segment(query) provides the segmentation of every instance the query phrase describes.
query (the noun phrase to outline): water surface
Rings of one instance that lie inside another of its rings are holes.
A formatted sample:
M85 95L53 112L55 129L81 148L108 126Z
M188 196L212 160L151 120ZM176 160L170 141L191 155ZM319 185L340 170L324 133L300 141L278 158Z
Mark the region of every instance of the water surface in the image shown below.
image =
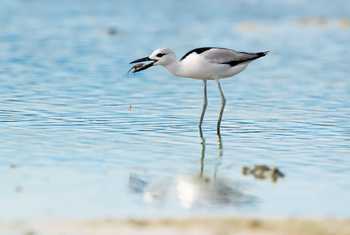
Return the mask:
M0 145L0 218L7 220L49 217L72 218L216 215L349 217L350 211L344 205L350 204L350 119L349 45L350 31L350 2L337 0L331 2L319 1L317 5L304 1L215 1L193 2L161 1L151 4L145 1L136 4L130 1L33 1L3 0L0 4L0 115L1 140ZM222 151L215 133L217 114L221 100L215 83L209 82L209 104L203 128L206 144L202 146L197 127L202 101L202 85L200 81L176 78L161 68L154 68L130 77L125 76L131 60L145 56L157 47L171 47L181 56L192 48L213 45L249 51L272 50L269 55L251 64L248 69L233 79L224 80L222 84L228 101L222 125ZM262 164L278 167L286 176L275 183L241 175L241 167Z

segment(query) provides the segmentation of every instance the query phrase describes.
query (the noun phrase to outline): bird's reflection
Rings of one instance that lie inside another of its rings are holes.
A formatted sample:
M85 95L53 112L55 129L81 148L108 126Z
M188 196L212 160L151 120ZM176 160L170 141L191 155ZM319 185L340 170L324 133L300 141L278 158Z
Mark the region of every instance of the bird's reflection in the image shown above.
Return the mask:
M203 134L203 131L201 126L199 126L199 134L201 141L201 159L200 163L201 165L200 176L203 176L204 164L205 154L206 146L206 142L205 138ZM223 155L223 150L222 137L220 132L218 132L217 135L217 144L218 160L222 160L221 159ZM217 170L218 169L215 169L215 173Z
M223 156L223 148L221 136L218 136L217 157L213 175L209 175L205 173L206 144L205 139L201 137L200 166L199 174L197 173L190 175L179 175L173 178L151 181L136 175L130 175L129 182L129 186L132 191L136 193L142 193L145 202L150 203L163 203L172 205L176 204L184 208L193 208L197 207L221 205L230 205L234 207L239 207L253 205L257 202L255 197L246 193L244 187L238 182L226 177L218 176L219 165Z

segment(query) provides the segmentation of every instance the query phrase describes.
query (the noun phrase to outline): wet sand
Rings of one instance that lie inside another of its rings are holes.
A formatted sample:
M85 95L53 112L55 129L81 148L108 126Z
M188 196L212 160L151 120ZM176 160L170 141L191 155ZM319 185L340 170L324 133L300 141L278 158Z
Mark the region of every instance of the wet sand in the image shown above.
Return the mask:
M303 219L251 219L229 218L194 218L192 219L168 219L152 220L144 219L136 220L132 219L124 220L113 219L97 220L85 220L55 221L23 223L18 222L6 224L0 222L0 234L17 235L96 235L128 234L129 235L173 235L177 234L188 235L241 235L245 234L260 235L277 235L281 234L294 235L350 235L350 220L322 219L323 220Z

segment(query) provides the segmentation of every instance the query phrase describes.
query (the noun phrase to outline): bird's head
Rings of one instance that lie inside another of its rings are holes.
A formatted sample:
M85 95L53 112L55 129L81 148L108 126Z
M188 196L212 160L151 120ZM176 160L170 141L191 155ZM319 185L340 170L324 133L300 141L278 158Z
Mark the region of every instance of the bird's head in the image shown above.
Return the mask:
M165 48L161 48L153 51L149 56L139 59L130 62L130 64L147 62L151 62L145 65L142 65L136 67L133 72L138 72L146 69L151 67L155 65L161 65L165 66L171 63L176 60L176 58L175 54L171 49Z
M175 54L171 49L165 48L161 48L153 51L149 57L151 59L156 62L153 64L155 65L166 65L172 62L177 59L176 58Z

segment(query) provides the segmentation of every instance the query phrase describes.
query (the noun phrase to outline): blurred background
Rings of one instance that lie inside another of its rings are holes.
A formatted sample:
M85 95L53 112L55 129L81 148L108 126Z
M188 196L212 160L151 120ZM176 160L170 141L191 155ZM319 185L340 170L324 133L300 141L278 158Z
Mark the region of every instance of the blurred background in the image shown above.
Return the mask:
M344 205L350 203L350 119L349 43L350 35L350 2L343 0L324 1L286 0L151 1L39 0L0 0L0 7L0 185L0 218L4 220L36 218L66 217L71 218L170 216L223 215L349 217L350 211ZM209 106L203 130L207 140L205 147L200 143L197 127L202 101L202 83L195 80L176 78L163 69L156 67L136 75L127 76L130 61L147 55L156 48L165 47L173 48L179 58L189 50L203 46L227 47L241 51L272 51L269 55L249 65L248 69L233 79L222 81L228 103L222 125L222 152L218 145L215 133L216 116L220 101L215 84L209 83ZM259 180L241 173L243 167L252 167L257 164L278 167L286 176L275 183L268 179Z

